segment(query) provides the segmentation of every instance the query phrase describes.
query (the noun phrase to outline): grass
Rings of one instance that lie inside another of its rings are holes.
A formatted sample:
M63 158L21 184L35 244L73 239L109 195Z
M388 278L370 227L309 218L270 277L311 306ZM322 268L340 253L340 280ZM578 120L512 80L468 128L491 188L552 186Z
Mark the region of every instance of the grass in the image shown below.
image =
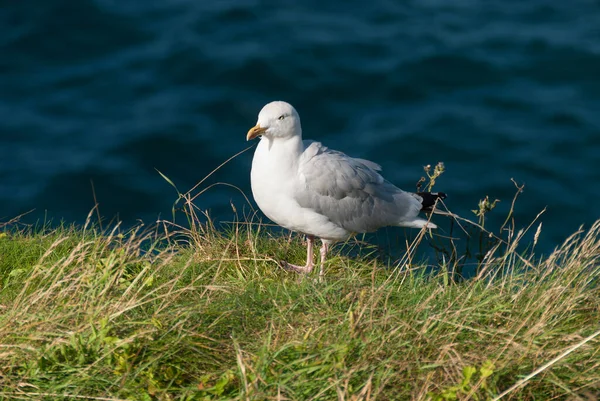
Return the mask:
M596 400L600 391L600 221L586 232L578 232L546 259L516 252L519 233L511 233L509 242L487 251L474 278L455 282L448 273L454 266L432 269L407 259L395 264L382 264L369 249L349 258L346 246L333 251L323 282L283 271L276 264L280 258L303 264L305 252L301 237L272 235L264 226L236 223L224 231L194 220L191 229L165 236L164 230L144 231L141 227L122 233L118 226L108 231L86 227L36 231L6 226L0 238L0 399L13 400L409 400Z

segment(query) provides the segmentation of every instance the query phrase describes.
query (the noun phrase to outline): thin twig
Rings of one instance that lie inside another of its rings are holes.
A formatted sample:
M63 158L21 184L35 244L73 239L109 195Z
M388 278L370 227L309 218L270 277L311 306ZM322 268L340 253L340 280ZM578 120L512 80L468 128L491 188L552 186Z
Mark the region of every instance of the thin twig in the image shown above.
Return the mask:
M599 335L600 335L600 329L594 333L575 345L568 349L564 352L539 368L534 371L519 381L492 400L493 401L497 401L514 390L524 385L534 377L540 373L546 370L579 348Z

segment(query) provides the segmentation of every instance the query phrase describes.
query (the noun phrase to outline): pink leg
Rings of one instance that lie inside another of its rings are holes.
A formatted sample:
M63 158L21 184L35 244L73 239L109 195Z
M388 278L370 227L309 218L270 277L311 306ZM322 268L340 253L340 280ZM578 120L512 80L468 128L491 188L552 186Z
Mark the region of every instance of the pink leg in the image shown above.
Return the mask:
M313 255L313 250L314 236L307 236L307 260L305 266L300 266L292 264L286 262L282 262L282 267L286 270L294 271L300 273L304 273L308 274L308 273L312 272L314 266Z
M329 246L329 242L322 241L322 246L320 250L320 270L319 277L321 280L324 276L324 267L325 261Z

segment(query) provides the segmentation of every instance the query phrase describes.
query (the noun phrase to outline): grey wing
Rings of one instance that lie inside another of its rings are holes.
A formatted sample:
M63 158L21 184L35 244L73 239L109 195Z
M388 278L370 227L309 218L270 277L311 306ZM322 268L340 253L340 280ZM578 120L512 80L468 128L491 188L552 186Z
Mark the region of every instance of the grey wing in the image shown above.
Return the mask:
M333 222L348 230L356 233L373 231L380 227L392 225L402 225L403 221L410 222L415 218L421 209L421 198L417 195L402 191L387 181L377 172L380 168L376 163L350 157L343 153L331 150L316 142L312 142L306 147L299 164L300 187L296 190L296 199L300 206L311 209L327 217Z

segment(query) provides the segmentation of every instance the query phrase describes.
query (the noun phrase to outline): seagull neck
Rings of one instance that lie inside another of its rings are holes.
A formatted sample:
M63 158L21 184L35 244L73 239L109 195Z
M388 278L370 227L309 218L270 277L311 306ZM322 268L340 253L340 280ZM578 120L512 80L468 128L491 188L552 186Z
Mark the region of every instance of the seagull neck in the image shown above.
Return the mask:
M268 146L269 152L273 152L273 151L285 153L289 157L295 156L299 156L304 150L303 142L301 136L295 136L284 138L276 138L278 140L268 139Z

